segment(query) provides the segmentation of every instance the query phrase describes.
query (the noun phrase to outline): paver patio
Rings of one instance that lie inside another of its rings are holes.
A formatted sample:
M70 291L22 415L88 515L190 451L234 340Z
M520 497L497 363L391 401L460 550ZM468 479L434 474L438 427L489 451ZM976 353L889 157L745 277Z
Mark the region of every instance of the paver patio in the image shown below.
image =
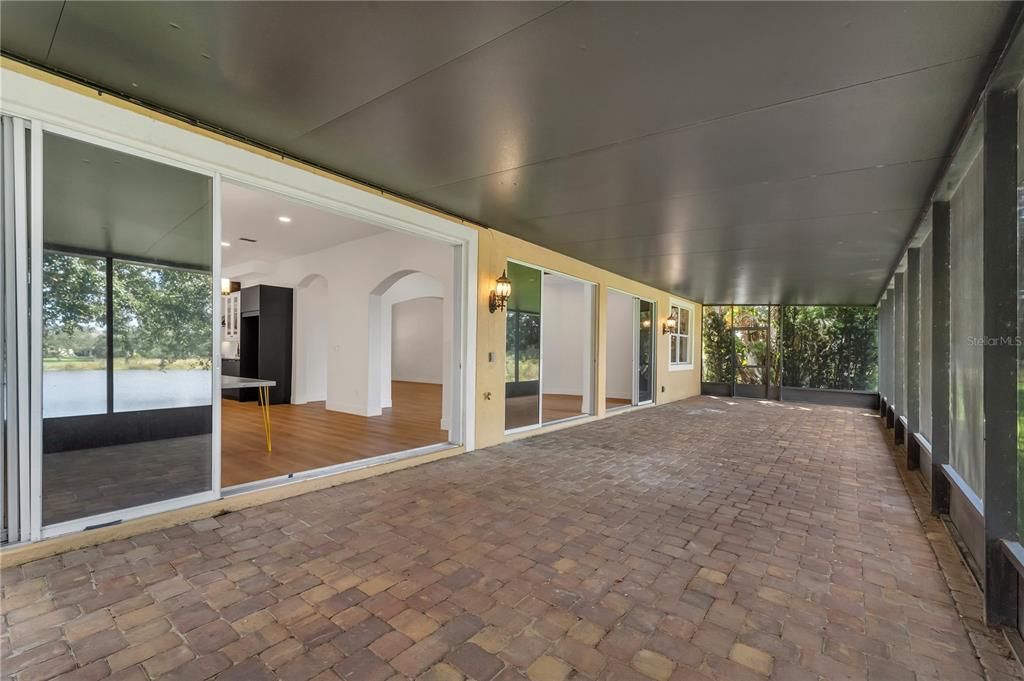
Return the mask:
M8 569L3 571L3 675L21 681L61 679L343 679L583 679L864 680L982 679L982 670L875 417L861 410L696 398L499 446L428 465Z

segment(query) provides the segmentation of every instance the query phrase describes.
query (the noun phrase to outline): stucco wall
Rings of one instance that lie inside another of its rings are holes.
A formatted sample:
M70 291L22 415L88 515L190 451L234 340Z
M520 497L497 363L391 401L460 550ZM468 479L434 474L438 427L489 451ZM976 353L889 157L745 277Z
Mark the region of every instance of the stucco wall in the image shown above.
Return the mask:
M488 296L496 279L511 259L582 279L597 284L597 342L595 418L602 418L605 413L606 366L607 294L610 288L656 301L656 329L660 329L669 309L669 293L636 282L500 232L488 230L489 236L479 239L479 264L477 346L476 447L485 447L504 441L504 379L505 314L491 314L488 309ZM661 404L697 395L700 391L700 337L694 339L694 367L689 370L668 372L668 336L656 332L656 385L655 404ZM695 321L701 318L701 306L695 303ZM494 361L489 361L487 353L494 353Z
M60 99L43 90L51 85L74 94L77 107L97 121L101 112L127 111L140 118L129 120L119 116L119 133L127 143L136 138L186 154L199 149L204 156L213 154L210 143L221 145L216 153L220 163L255 173L257 166L266 181L295 182L290 173L301 171L322 195L354 190L368 198L362 200L347 194L347 201L361 201L369 207L383 198L411 221L416 214L425 220L442 221L476 230L479 235L476 301L476 390L465 398L474 402L476 447L483 447L504 441L504 369L505 315L488 312L488 293L510 258L597 283L596 418L604 416L607 298L609 287L656 301L657 329L669 309L669 294L505 234L469 223L357 182L192 125L127 101L98 94L95 90L23 64L0 58L7 89L5 96L11 96L12 84L18 85L18 97L32 102L34 98ZM700 394L700 339L695 337L693 370L668 372L668 337L656 333L656 403L664 403ZM365 366L335 371L328 375L328 406L365 410L379 396L380 382L372 385ZM379 236L372 254L351 265L365 281L373 278L361 271L366 268L424 270L440 265L436 254L427 249L405 254L407 262L395 262L388 240L402 235L390 234ZM329 329L340 330L350 322L363 323L370 313L365 302L368 291L357 285L347 302L329 311ZM449 282L452 270L450 248L443 247L447 252L440 275ZM306 273L324 270L316 266L277 284L295 286ZM353 339L355 354L367 353L370 339ZM43 86L30 88L18 78L27 77ZM329 346L330 354L342 350L340 343ZM695 319L700 320L701 307L695 304ZM326 258L331 249L310 258ZM446 317L445 329L451 328L450 317ZM328 278L330 291L336 284Z

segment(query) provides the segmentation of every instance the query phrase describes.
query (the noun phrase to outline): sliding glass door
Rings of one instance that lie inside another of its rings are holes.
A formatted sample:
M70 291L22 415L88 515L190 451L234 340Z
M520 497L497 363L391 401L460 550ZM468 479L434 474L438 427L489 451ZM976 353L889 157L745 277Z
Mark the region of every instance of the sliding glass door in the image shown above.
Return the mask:
M44 136L41 342L42 385L42 523L44 527L95 517L99 523L125 510L213 490L213 456L213 214L211 177L48 131Z
M538 269L509 261L507 272L511 282L511 296L507 304L506 318L505 405L505 430L512 430L534 426L540 424L540 405L542 272Z
M510 261L507 272L512 282L512 292L506 313L506 375L505 430L511 431L588 415L594 413L594 387L593 382L595 285L575 278Z
M636 362L637 370L636 396L635 403L640 405L652 402L654 397L654 302L637 298L635 317L637 321L635 325L637 356Z
M28 218L29 212L28 175L30 144L29 124L24 120L2 115L0 119L0 207L2 218L0 235L0 359L2 421L0 475L0 543L8 543L31 539L31 517L29 509L30 433L29 389L28 276Z
M654 402L656 381L655 362L656 347L655 336L656 309L655 302L610 289L607 294L606 307L606 365L605 406L607 410L631 406L648 404Z

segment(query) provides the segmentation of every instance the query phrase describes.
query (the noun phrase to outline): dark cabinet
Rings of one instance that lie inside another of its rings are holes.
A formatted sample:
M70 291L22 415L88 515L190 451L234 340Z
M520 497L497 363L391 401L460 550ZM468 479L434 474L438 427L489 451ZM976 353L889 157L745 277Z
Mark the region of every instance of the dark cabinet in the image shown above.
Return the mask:
M240 376L240 359L222 359L222 375L229 376ZM240 390L236 389L222 391L223 397L235 400L241 400Z
M293 292L291 288L264 285L258 285L241 289L241 316L239 346L239 360L223 360L222 372L227 375L274 380L278 384L270 389L270 404L281 404L290 403L292 378ZM244 401L254 401L258 398L256 388L247 388L236 391L225 391L223 396Z

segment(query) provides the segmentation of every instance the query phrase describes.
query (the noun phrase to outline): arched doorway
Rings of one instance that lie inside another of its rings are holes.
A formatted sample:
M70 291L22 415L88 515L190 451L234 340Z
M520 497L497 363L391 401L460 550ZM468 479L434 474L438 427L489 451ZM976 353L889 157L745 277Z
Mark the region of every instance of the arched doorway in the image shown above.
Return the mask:
M441 429L448 429L448 406L451 342L450 306L446 305L444 284L432 276L419 271L401 270L384 279L370 294L368 392L370 413L380 415L382 410L395 408L394 391L396 384L407 392L411 401L439 401L438 408ZM435 385L440 389L437 399L429 386Z

